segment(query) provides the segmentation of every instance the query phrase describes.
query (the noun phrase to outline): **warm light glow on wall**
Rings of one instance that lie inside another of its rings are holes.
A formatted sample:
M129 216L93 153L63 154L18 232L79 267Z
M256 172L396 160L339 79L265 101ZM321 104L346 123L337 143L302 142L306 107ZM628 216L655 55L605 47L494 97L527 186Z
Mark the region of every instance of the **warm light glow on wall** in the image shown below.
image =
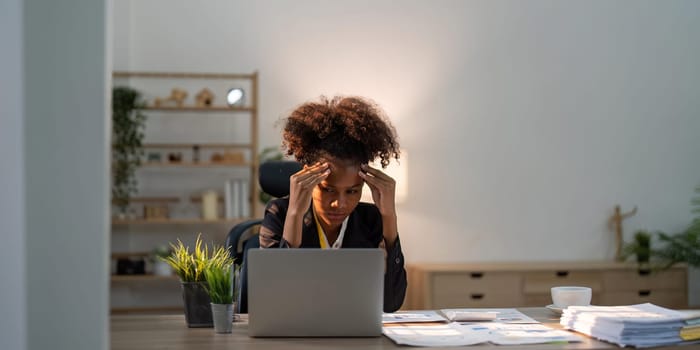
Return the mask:
M396 203L402 203L406 200L408 188L408 174L407 170L408 160L407 154L405 150L401 150L401 154L399 162L392 160L386 169L382 169L381 165L378 161L370 163L370 166L381 170L388 175L393 178L396 182L395 199ZM361 201L366 202L373 203L371 191L367 185L364 185L362 194Z

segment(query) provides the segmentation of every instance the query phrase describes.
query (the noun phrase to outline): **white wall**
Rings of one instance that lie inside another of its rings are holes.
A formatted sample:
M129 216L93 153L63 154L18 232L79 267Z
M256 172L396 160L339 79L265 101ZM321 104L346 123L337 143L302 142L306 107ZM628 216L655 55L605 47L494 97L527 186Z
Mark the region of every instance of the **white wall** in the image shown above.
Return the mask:
M608 260L614 257L614 236L605 223L617 203L626 211L638 205L639 213L624 222L628 240L637 228L677 232L691 221L689 200L700 181L699 140L700 41L696 40L700 29L700 1L542 1L364 1L342 2L311 1L130 1L128 18L116 18L116 26L130 24L129 59L116 62L115 68L137 70L238 72L261 71L261 145L279 144L279 130L274 123L299 103L322 94L361 94L372 98L384 106L398 130L403 147L410 153L408 202L400 207L400 229L407 261Z
M0 318L0 349L26 349L27 341L26 267L24 262L26 258L24 191L24 136L22 118L23 113L22 48L23 28L21 0L0 1L0 46L4 48L0 54L0 157L3 164L0 168L0 233L2 240L0 247L0 307L4 316Z

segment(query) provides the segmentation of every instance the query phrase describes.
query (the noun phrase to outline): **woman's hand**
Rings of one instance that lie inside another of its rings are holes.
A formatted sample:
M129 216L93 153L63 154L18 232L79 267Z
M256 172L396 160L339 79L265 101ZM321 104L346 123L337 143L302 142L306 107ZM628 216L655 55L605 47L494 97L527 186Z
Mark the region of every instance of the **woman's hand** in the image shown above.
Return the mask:
M381 171L364 164L363 164L359 173L359 175L367 184L370 188L373 200L383 217L391 216L395 216L395 188L396 184L395 180Z
M312 198L313 189L330 174L331 171L328 163L320 163L320 162L310 166L304 166L304 168L290 177L290 197L289 210L296 214L302 215L307 211Z
M299 247L301 244L303 216L307 211L312 199L313 189L331 173L328 163L317 163L311 166L304 166L304 168L290 177L290 190L289 205L284 224L283 233L283 237L291 247Z
M378 208L382 217L384 243L387 245L383 247L386 252L387 247L392 247L398 236L397 223L397 217L395 207L395 180L381 171L363 164L359 175L367 184L371 190L373 201Z

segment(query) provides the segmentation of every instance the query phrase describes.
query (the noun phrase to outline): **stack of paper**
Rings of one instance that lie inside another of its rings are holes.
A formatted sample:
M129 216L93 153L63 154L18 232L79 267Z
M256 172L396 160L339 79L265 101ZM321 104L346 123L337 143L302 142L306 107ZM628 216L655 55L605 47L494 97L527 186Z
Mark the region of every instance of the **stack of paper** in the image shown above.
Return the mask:
M548 327L527 316L516 309L443 309L438 313L432 310L403 312L383 315L383 334L399 345L424 346L464 346L489 342L497 345L539 344L557 342L579 342L583 340L581 336L572 332Z
M565 327L591 336L596 338L623 346L647 347L687 343L680 335L682 329L693 322L693 316L686 313L657 306L649 303L635 305L623 306L572 306L565 309L559 322Z

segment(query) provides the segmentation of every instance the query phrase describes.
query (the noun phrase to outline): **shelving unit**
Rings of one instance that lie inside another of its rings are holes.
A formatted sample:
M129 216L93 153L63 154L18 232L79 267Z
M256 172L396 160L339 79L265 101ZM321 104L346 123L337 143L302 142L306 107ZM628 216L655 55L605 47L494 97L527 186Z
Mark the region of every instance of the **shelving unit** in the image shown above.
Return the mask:
M130 199L131 211L127 217L116 216L112 218L112 260L115 265L117 259L147 260L153 248L169 244L181 239L185 245L191 246L197 234L202 232L204 241L222 244L229 229L237 223L257 216L258 128L258 73L236 74L150 72L128 72L118 71L113 73L113 86L128 86L140 92L146 103L142 112L148 117L143 145L145 156L137 172L140 193ZM146 263L146 275L117 275L115 270L110 277L112 292L111 313L145 313L181 311L180 287L176 276L158 276L150 273L150 265ZM216 220L204 220L201 215L202 193L206 188L219 193L218 208L225 207L222 192L225 181L211 180L217 176L247 180L247 203L249 215L232 218L221 212ZM225 105L225 95L229 88L242 87L246 94L244 104L232 106ZM205 88L213 92L215 96L212 105L204 107L195 105L195 95ZM182 105L166 99L175 87L188 93ZM163 216L145 216L146 206L165 208ZM160 98L162 103L156 107L155 101ZM169 157L176 153L179 159Z

